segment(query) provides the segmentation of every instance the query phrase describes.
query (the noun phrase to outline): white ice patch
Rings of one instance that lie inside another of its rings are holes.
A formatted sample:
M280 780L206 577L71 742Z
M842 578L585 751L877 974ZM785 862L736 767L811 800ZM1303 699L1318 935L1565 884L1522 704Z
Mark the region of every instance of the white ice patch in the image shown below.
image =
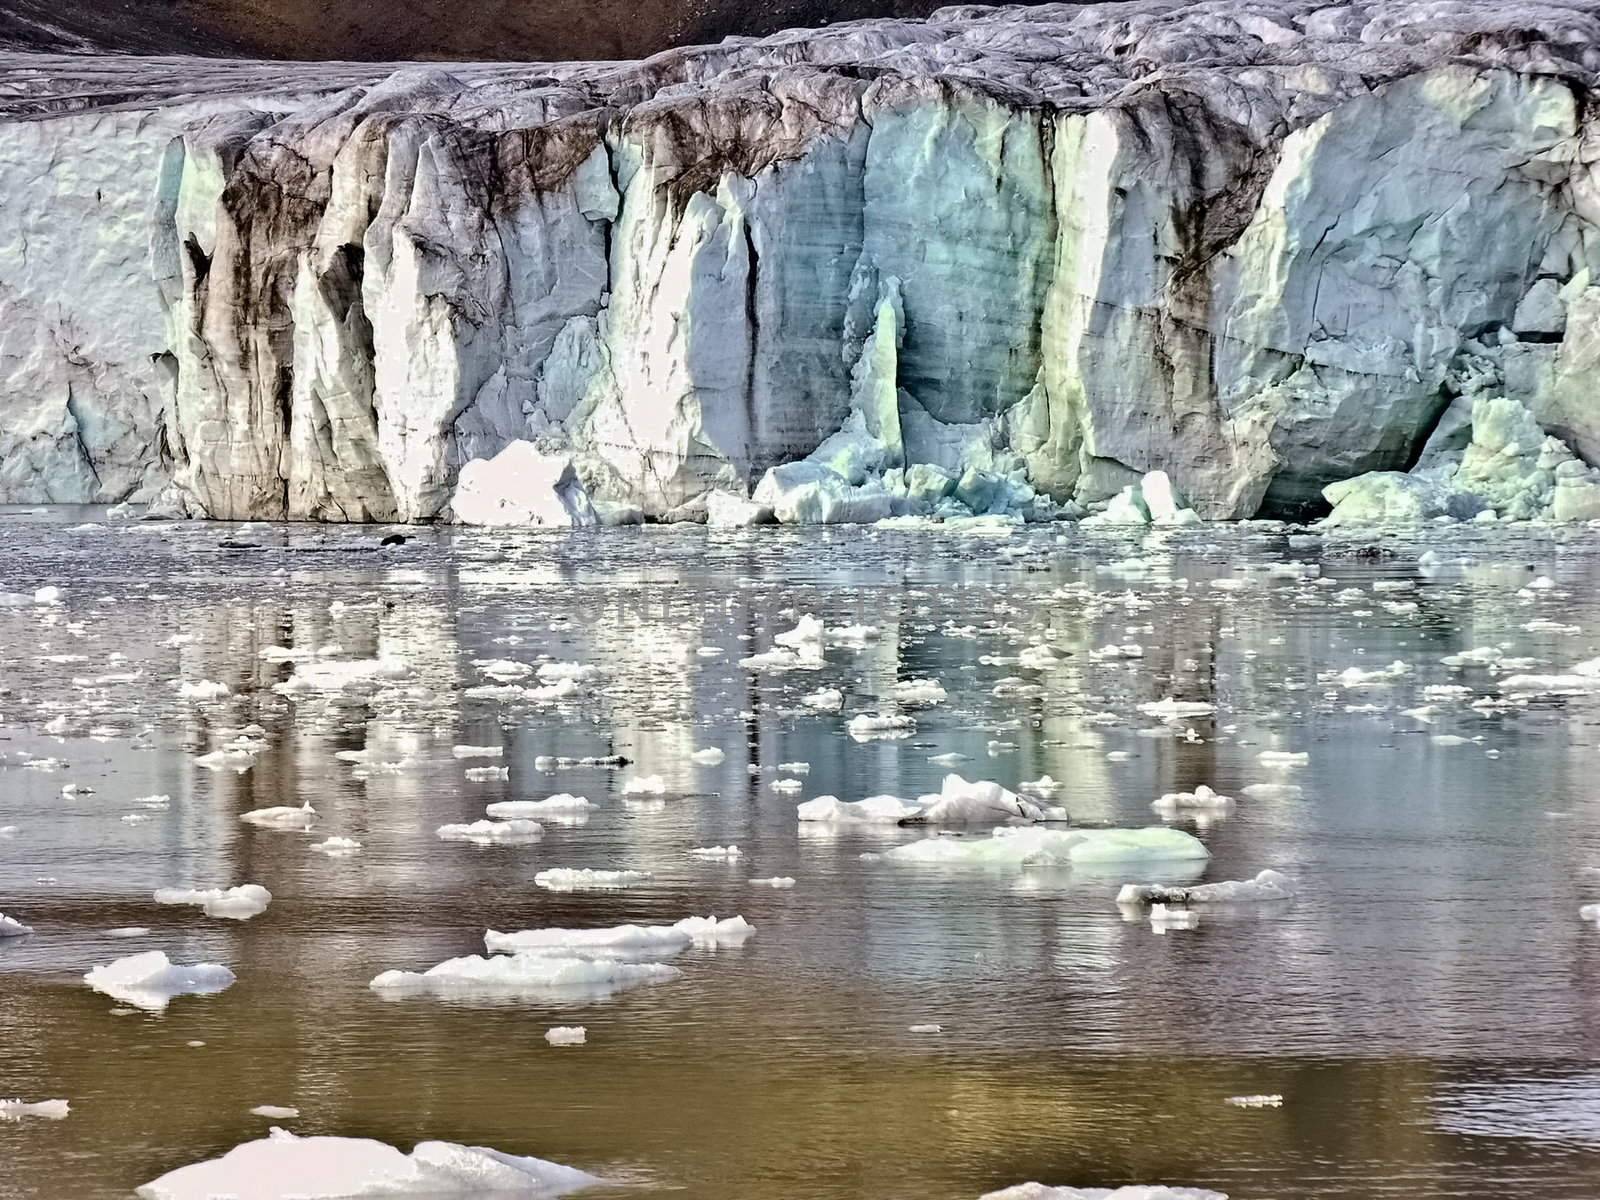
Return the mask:
M34 933L33 928L12 917L8 917L4 913L0 913L0 938L18 937Z
M220 964L202 963L187 966L172 963L162 951L151 951L118 959L108 965L94 967L83 978L92 988L124 1004L147 1011L163 1011L172 999L185 995L211 995L225 990L236 981L233 972Z
M546 1042L553 1046L565 1046L582 1045L586 1043L586 1026L557 1026L546 1030L545 1037Z
M882 855L886 860L954 865L1021 867L1031 866L1204 861L1211 857L1202 842L1187 833L1167 826L1138 829L1048 829L1037 827L998 827L989 838L933 837L893 848Z
M436 835L440 840L471 843L478 845L512 845L529 844L541 840L544 830L540 823L529 820L517 820L503 821L480 820L472 823L445 824L437 828Z
M67 1100L58 1099L30 1102L26 1102L18 1098L0 1098L0 1121L15 1122L31 1118L54 1120L65 1119L70 1113L70 1105Z
M1218 793L1208 786L1201 784L1192 792L1167 793L1152 803L1152 809L1165 815L1188 809L1211 810L1226 810L1234 805L1234 799Z
M704 860L733 861L742 858L742 852L737 845L730 844L726 846L720 845L692 848L688 852L691 857Z
M313 825L317 814L311 803L307 802L298 807L281 806L258 809L242 814L238 820L265 828L295 831L306 831Z
M1184 887L1126 884L1120 890L1116 898L1118 905L1185 905L1196 904L1262 902L1288 900L1296 894L1289 879L1277 871L1267 869L1260 872L1254 879L1242 881L1227 881Z
M588 890L610 890L626 888L647 882L653 879L652 873L643 871L581 868L553 868L538 872L534 881L536 885L547 890L564 892Z
M136 1189L141 1200L214 1200L225 1195L233 1200L329 1200L339 1197L407 1194L459 1198L493 1195L552 1198L600 1185L604 1180L572 1168L535 1158L509 1155L492 1149L441 1142L422 1142L409 1155L376 1140L338 1137L299 1137L275 1128L267 1138L244 1143L218 1158L180 1168Z
M335 836L327 839L310 847L313 851L324 854L330 857L346 857L359 853L363 847L360 841L348 838Z
M167 888L159 889L152 895L156 903L166 905L188 905L198 907L209 917L242 921L250 919L265 911L271 902L272 895L266 888L255 884L245 884L229 888L195 889Z
M586 813L597 806L586 798L565 793L559 793L537 801L522 800L494 802L486 806L486 815L493 818L508 820L516 820Z
M485 997L566 996L576 999L606 995L629 988L672 981L682 974L674 967L660 963L634 963L611 959L560 956L542 953L517 953L487 957L475 955L446 960L422 973L391 970L376 976L368 986L381 993L481 996Z

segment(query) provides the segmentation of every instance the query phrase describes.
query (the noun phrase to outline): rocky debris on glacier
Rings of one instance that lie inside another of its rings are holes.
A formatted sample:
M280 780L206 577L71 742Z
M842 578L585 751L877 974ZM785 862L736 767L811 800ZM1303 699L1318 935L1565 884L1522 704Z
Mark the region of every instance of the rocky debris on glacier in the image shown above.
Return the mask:
M1486 377L1583 459L1600 452L1588 380L1600 343L1600 244L1587 92L1600 65L1600 6L1267 1L1244 12L1222 3L1142 0L1120 6L950 7L927 21L876 20L685 50L634 63L375 69L291 64L197 70L182 86L167 65L113 62L58 115L23 97L0 124L0 178L21 202L0 216L0 243L29 246L1 264L0 498L46 500L165 495L164 511L214 516L419 521L484 505L492 519L790 521L1074 513L1157 522L1177 494L1203 519L1300 509L1338 480L1411 467L1425 446L1457 437L1462 400ZM482 468L508 452L529 470L503 488Z
M604 1183L589 1173L537 1158L516 1156L490 1149L437 1141L419 1143L408 1156L390 1145L370 1139L322 1136L301 1137L274 1127L267 1137L237 1146L220 1157L178 1168L136 1189L141 1200L203 1200L222 1195L254 1200L285 1196L318 1197L413 1194L443 1197L498 1195L554 1198Z

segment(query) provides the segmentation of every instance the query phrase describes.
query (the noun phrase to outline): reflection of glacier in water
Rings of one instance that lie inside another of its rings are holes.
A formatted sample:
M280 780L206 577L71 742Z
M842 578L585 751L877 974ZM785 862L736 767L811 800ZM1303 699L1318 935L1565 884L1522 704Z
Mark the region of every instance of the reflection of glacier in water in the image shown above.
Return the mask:
M55 513L6 516L0 673L0 908L36 931L0 941L0 1031L6 1092L72 1099L70 1120L0 1127L0 1154L21 1179L60 1181L60 1195L111 1193L259 1134L251 1104L295 1105L323 1132L369 1133L397 1146L441 1136L716 1195L807 1196L975 1195L1027 1176L1091 1184L1170 1178L1244 1196L1395 1197L1471 1186L1586 1198L1599 1161L1579 1138L1535 1149L1438 1135L1434 1103L1449 1082L1508 1065L1532 1084L1589 1066L1589 1002L1600 939L1575 913L1600 892L1600 816L1590 806L1600 694L1584 683L1600 620L1600 559L1571 532L1437 531L1373 560L1348 543L1264 525L1119 535L1041 526L998 537L869 529L719 533L678 527L548 537L425 528L387 549L374 529L126 523ZM907 862L891 851L937 837L971 845L988 827L797 820L799 803L895 795L911 813L953 773L1068 812L1065 828L1170 828L1198 836L1210 860ZM652 986L587 988L605 971L521 972L488 994L442 985L388 1004L370 981L485 953L485 930L590 929L740 914L757 930L741 945L684 947ZM162 1017L119 1016L81 981L91 966L158 949L176 963L226 965L238 981L221 995L176 997ZM1206 907L1193 929L1116 907L1120 884L1242 881L1269 867L1295 883L1287 903ZM266 886L271 907L241 923L152 902L157 888L225 888ZM440 840L438 829L488 819L536 820L538 840L485 845ZM641 871L626 889L549 891L540 874ZM859 740L847 731L860 714L903 714L911 723ZM551 1053L542 1034L552 1024L586 1026L583 1047ZM1238 1110L1227 1096L1282 1093L1282 1109ZM1160 803L1207 785L1233 804ZM338 857L312 850L332 837L358 844ZM822 632L779 642L813 613Z

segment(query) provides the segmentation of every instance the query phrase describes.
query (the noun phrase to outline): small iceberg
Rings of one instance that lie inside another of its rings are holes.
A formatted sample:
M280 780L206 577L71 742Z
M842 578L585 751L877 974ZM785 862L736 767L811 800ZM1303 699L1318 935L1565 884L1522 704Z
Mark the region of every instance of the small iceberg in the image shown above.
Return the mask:
M158 889L152 896L156 903L166 905L189 905L201 908L207 917L242 921L250 919L265 911L272 901L272 894L264 887L254 884L245 884L229 888L195 889L170 888Z
M1295 893L1289 878L1274 870L1262 870L1253 880L1228 881L1184 887L1127 884L1122 887L1116 898L1117 904L1126 906L1149 905L1178 905L1280 901L1291 899Z
M228 968L219 964L201 963L187 966L172 963L162 951L151 951L118 959L107 965L94 967L82 978L95 990L133 1007L152 1012L164 1011L172 999L185 995L209 995L224 991L235 982L236 976Z
M238 1200L277 1200L282 1197L325 1198L365 1195L422 1195L455 1198L499 1195L552 1199L601 1184L602 1180L585 1172L537 1158L513 1156L492 1149L441 1142L422 1142L408 1156L390 1145L371 1139L336 1137L300 1137L274 1127L268 1137L242 1144L220 1157L180 1168L136 1189L141 1200L208 1200L223 1195Z

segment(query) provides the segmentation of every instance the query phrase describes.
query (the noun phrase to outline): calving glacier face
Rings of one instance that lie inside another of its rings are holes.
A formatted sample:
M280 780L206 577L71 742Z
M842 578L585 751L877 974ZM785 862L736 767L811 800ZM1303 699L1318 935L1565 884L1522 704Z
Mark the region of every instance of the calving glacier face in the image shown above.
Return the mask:
M1600 65L1600 0L1545 7L1388 3L1229 5L1150 0L1132 5L946 9L927 22L870 21L670 53L639 63L407 70L342 88L312 86L314 67L284 65L276 104L234 98L188 120L153 175L152 270L164 308L169 391L126 436L144 488L171 473L173 505L210 516L419 521L450 516L463 465L507 451L587 496L494 497L494 511L593 511L597 520L698 519L752 496L740 519L854 520L901 514L1140 512L1138 481L1152 471L1202 518L1293 511L1354 475L1410 469L1447 413L1491 393L1519 404L1581 456L1600 454L1600 421L1588 381L1600 352L1600 191L1592 174L1586 95ZM97 448L66 446L12 492L96 463Z

